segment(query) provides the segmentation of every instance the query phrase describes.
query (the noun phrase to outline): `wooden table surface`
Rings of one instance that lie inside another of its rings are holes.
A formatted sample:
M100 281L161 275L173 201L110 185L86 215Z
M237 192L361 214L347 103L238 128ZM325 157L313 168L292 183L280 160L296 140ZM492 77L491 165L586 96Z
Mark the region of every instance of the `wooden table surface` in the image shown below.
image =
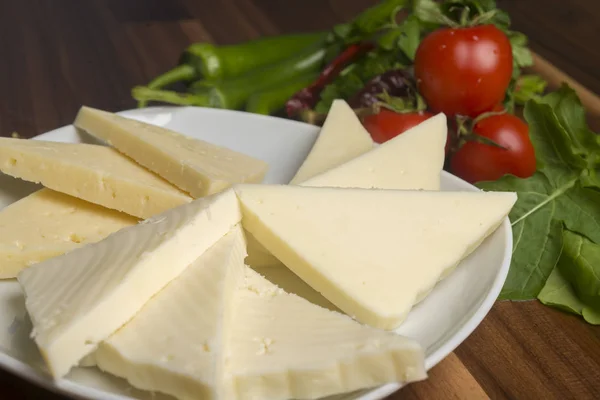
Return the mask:
M348 19L375 1L371 0L222 0L23 0L0 2L0 46L3 55L0 62L0 135L8 135L15 130L26 138L71 123L81 104L115 111L135 107L129 91L132 86L143 83L172 66L183 48L191 42L207 40L222 44L233 43L265 35L298 31L321 30ZM430 371L430 378L426 382L410 385L391 397L395 399L579 399L600 399L600 328L587 325L577 318L542 306L536 302L497 302L490 313L470 337L452 354ZM514 28L528 34L534 50L596 93L600 93L600 27L600 2L596 0L499 0L499 5L511 13ZM0 399L66 399L61 396L49 393L5 372L0 372Z

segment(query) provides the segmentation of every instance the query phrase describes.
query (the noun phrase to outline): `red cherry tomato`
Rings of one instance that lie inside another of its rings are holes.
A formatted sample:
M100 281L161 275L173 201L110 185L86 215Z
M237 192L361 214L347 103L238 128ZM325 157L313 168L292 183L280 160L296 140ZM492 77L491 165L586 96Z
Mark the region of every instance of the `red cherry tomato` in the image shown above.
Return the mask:
M447 116L462 115L473 117L490 110L503 100L512 75L513 61L511 46L507 36L492 24L465 28L444 28L436 31L425 37L419 45L415 58L415 74L419 91L431 109L440 112L444 112Z
M387 109L381 109L379 113L369 115L363 118L363 124L375 142L380 143L385 142L415 126L433 116L433 114L426 112L418 112L400 113Z
M473 133L490 140L503 147L503 148L473 140L465 143L453 156L450 162L451 171L461 178L471 183L487 180L495 180L506 174L511 174L523 178L533 175L536 169L536 164L534 148L529 137L529 130L527 124L517 117L509 114L504 114L487 117L476 123L473 129Z

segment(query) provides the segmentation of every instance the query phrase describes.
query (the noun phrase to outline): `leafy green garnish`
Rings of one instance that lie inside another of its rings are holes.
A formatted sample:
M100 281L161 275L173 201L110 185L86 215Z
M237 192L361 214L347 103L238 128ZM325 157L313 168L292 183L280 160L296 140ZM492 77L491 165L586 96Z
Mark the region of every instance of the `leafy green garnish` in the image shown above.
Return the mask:
M410 61L414 61L415 55L421 39L421 23L417 17L413 15L411 15L400 25L398 29L400 33L398 40L398 46Z
M508 277L499 297L500 299L519 300L526 300L535 298L542 288L545 282L557 263L561 253L562 243L562 225L555 217L556 212L555 199L564 193L565 188L555 188L543 173L539 172L527 179L522 179L512 176L506 176L495 182L481 182L477 185L482 189L498 191L517 191L518 199L510 214L510 218L513 223L513 247L512 262Z
M595 293L596 300L599 294L598 289L600 282L600 246L592 243L581 236L568 231L564 231L564 253L558 265L552 272L538 296L538 298L543 304L557 308L567 312L583 316L585 320L591 324L600 325L600 308L594 300L591 306L580 300L583 296L578 294L569 280L573 281L577 285L583 286L583 291L590 289ZM571 279L566 279L561 270L565 270L566 275ZM585 279L590 279L586 283Z
M357 62L344 70L334 81L325 87L321 94L321 98L314 109L318 113L327 113L333 101L340 98L348 99L362 89L369 80L392 69L404 67L398 60L397 54L392 51L378 51L367 54Z
M594 243L586 237L567 230L563 231L563 241L564 245L561 259L558 265L561 273L571 284L581 301L596 310L600 311L600 245Z
M409 0L385 0L365 10L351 21L347 23L335 25L332 31L335 36L347 44L353 43L364 40L368 37L379 32L384 28L394 25L396 14L403 8L409 4Z
M592 295L593 289L577 290L581 285L577 281L584 274L582 259L593 259L600 266L600 225L600 187L597 177L600 172L600 142L596 134L590 131L585 122L585 112L575 92L564 84L561 89L538 100L529 100L525 106L524 115L529 125L531 139L535 147L538 170L531 178L523 179L508 175L494 182L479 182L478 187L487 190L514 191L518 192L518 200L510 215L514 235L513 260L510 272L501 294L502 299L519 300L533 299L539 296L544 303L585 315L592 320L600 315L600 303L590 305L590 299L580 297ZM586 251L578 253L573 250L576 246L575 238L586 244ZM572 293L561 283L564 279L574 285L576 290ZM586 305L578 308L574 306L573 296ZM588 281L593 274L589 271L585 275ZM600 288L599 280L594 288ZM600 270L593 271L600 276Z

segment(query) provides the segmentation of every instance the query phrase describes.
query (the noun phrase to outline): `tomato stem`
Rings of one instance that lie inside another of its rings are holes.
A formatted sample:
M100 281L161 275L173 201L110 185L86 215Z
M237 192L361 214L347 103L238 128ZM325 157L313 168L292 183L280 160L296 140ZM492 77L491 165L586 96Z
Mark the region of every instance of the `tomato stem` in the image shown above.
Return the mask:
M482 120L489 117L498 115L502 115L507 113L506 109L503 109L499 111L493 111L485 112L479 115L474 119L473 119L472 123L473 127L475 125Z

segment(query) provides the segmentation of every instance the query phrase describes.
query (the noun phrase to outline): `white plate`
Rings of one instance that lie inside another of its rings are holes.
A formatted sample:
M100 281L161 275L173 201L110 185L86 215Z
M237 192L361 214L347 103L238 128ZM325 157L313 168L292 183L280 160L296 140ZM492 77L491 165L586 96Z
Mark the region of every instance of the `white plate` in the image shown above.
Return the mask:
M506 278L511 258L512 238L510 226L507 219L498 230L492 235L446 279L437 285L430 295L412 310L398 332L418 340L426 350L426 368L430 369L451 352L475 329L491 308ZM121 112L126 116L162 126L263 159L269 163L270 169L265 179L265 183L287 183L293 176L310 150L319 128L302 123L240 112L195 108L155 107L146 109ZM94 368L75 368L65 379L55 382L48 377L34 343L29 337L31 324L26 315L23 296L16 280L0 281L0 367L54 391L78 397L98 399L157 399L166 397L135 390L124 381L107 375ZM40 187L0 175L0 209ZM38 139L67 142L94 142L90 136L80 134L71 126L66 126L36 137ZM383 398L398 389L400 385L390 384L376 389L335 396L335 399L354 399L369 400ZM460 190L473 191L478 189L445 172L442 176L442 190Z

